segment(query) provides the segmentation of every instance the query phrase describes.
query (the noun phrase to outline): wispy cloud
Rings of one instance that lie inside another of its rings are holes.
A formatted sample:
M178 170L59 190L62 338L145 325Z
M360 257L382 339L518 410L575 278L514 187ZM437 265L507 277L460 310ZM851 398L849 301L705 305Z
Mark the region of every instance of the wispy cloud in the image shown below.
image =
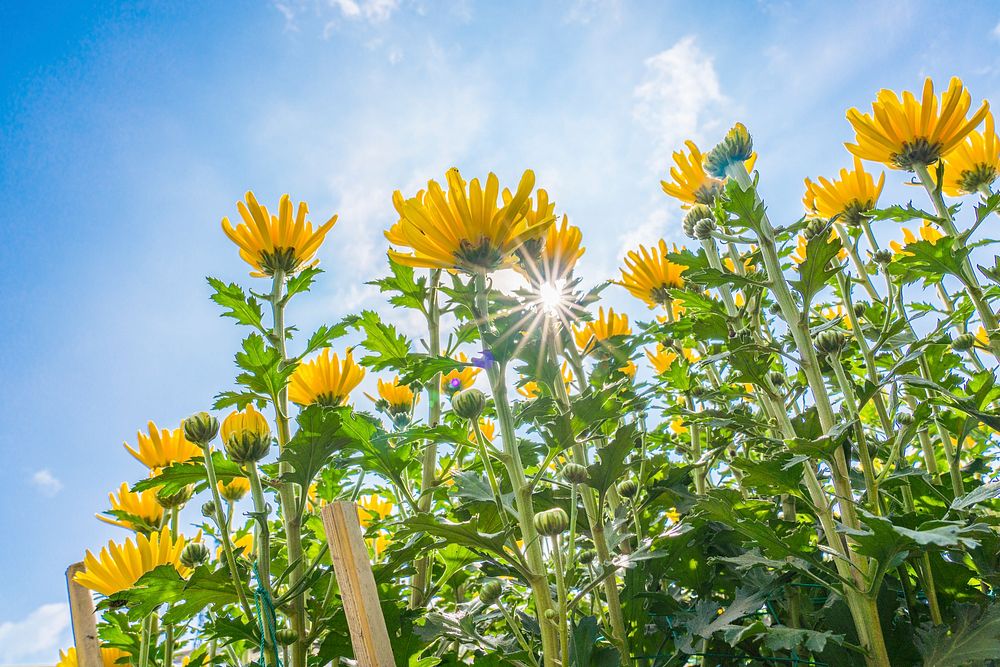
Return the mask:
M59 493L63 487L63 483L46 468L35 471L31 478L31 482L38 490L43 495L47 497L53 497Z
M399 8L400 4L399 0L275 0L272 4L285 20L285 30L298 31L300 27L300 20L307 18L324 26L324 35L337 27L337 21L344 20L351 22L364 22L374 25L388 21Z
M68 603L48 603L38 607L21 620L0 622L0 664L13 664L35 662L52 665L56 662L58 650L69 642L70 613Z
M1000 39L1000 22L998 22L996 26L993 28L992 32L992 36L997 39Z

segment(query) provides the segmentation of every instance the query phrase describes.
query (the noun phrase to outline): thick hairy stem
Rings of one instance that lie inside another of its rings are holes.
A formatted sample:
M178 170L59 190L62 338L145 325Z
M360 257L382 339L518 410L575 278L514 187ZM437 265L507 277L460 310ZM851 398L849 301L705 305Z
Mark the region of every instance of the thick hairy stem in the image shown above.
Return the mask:
M599 505L594 489L584 486L579 489L590 529L598 561L602 567L607 567L611 562L610 551L605 533L603 512ZM618 647L622 656L629 656L628 639L616 576L612 575L604 578L602 585L607 603L613 641ZM553 383L553 392L563 411L563 419L570 422L570 400L561 378L557 378ZM586 466L588 462L584 446L574 436L572 452L574 462ZM580 379L582 386L587 385L580 363ZM567 425L571 430L571 422Z
M251 489L251 493L255 515L255 541L259 580L270 595L271 591L270 562L270 536L268 524L268 508L256 463L251 462L246 467ZM266 653L266 664L271 665L277 665L277 639L270 631L270 624L265 620L263 643Z
M555 535L550 538L551 556L556 576L557 594L559 608L558 612L561 665L567 665L569 658L568 620L567 616L568 610L568 593L564 575L563 560L559 537Z
M281 505L281 513L286 535L288 562L294 564L289 579L289 586L295 588L305 573L301 537L301 515L294 485L286 481L279 484L279 498ZM287 364L285 313L285 273L279 270L274 273L270 298L273 320L272 343L279 353L281 366ZM291 600L289 613L293 630L297 633L297 640L292 646L292 667L305 667L308 648L306 641L307 634L305 624L305 591L296 594ZM283 451L290 440L289 406L287 386L283 386L278 394L275 409L279 450ZM279 462L279 477L290 472L289 465L284 462Z
M425 512L430 510L436 478L437 454L437 443L433 440L428 440L425 444L421 466L421 487L417 502L418 511ZM438 293L441 271L437 269L431 271L426 314L428 329L428 345L430 356L440 356L440 314ZM416 561L410 596L410 608L419 608L426 602L425 594L429 581L428 572L430 565L430 558L422 557ZM428 425L434 427L440 422L441 410L441 376L437 373L431 380L428 389Z
M554 627L545 620L545 612L554 607L548 583L544 557L538 535L534 525L534 509L532 491L525 473L518 446L513 417L509 402L504 367L496 362L487 363L487 373L501 430L501 440L505 456L504 460L514 493L515 503L529 570L529 579L541 630L542 648L545 667L555 667L558 663L558 637ZM478 273L475 277L475 293L474 314L479 327L481 340L488 340L491 327L488 309L488 296L484 273Z
M227 519L223 514L222 507L223 502L218 487L217 478L210 446L203 446L204 463L215 510L215 522L220 532L220 539L228 570L238 597L241 606L248 621L255 617L244 592L244 586L236 566L232 543L230 538Z
M964 278L963 282L967 288L967 293L972 301L987 332L990 350L996 358L1000 359L1000 331L998 327L997 317L986 300L981 287L970 260L967 256L963 261ZM944 200L942 192L934 183L926 166L922 165L915 165L914 170L919 180L927 192L946 232L953 238L953 249L958 250L965 249L965 244L960 236L951 214Z

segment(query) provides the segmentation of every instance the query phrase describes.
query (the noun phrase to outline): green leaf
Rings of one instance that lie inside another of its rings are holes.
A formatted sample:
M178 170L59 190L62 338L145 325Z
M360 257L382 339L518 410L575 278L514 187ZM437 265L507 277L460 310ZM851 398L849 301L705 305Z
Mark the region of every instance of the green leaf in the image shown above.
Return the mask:
M357 330L363 331L366 337L359 345L371 353L360 360L362 364L377 370L382 370L389 368L400 370L405 367L410 350L410 341L403 335L398 333L395 327L384 323L376 311L366 310L357 316L351 316L344 319L345 324Z
M314 405L306 408L299 413L296 420L298 427L294 436L280 455L279 461L288 464L292 470L282 475L281 479L299 485L301 489L308 490L317 473L330 462L336 452L340 451L350 440L340 433L342 424L340 414L337 410Z
M897 222L907 222L913 220L927 220L938 223L941 219L936 215L914 207L912 201L904 205L894 205L886 208L873 210L868 214L872 221L889 220Z
M828 284L832 277L836 275L842 268L841 262L835 260L843 245L840 238L828 237L821 234L808 240L805 260L797 266L798 280L789 280L789 284L801 295L803 303L803 312L808 313L813 297Z
M737 224L758 232L763 222L766 208L757 196L755 188L751 185L745 189L734 179L728 179L726 185L722 202L723 207L738 218Z
M419 514L405 519L400 530L401 534L419 534L424 533L442 540L442 544L457 544L469 549L507 559L504 548L506 537L503 532L489 533L483 533L479 531L477 517L463 523L452 523L428 514Z
M888 268L890 274L900 277L904 283L911 283L922 279L925 286L938 283L946 276L953 276L964 282L966 281L963 262L967 259L970 252L968 247L955 248L954 243L955 239L946 236L933 243L923 240L905 245L905 254L897 254Z
M342 337L348 333L348 328L346 324L342 322L332 326L326 325L320 326L310 337L307 342L305 349L297 358L302 359L316 351L330 346L331 342L336 339Z
M600 643L598 639L598 628L597 619L593 616L584 616L578 623L574 623L570 637L570 650L568 663L569 667L617 667L621 662L618 650L612 647Z
M827 631L823 632L813 630L793 628L784 626L771 626L764 635L763 642L765 647L774 651L790 651L802 646L814 653L821 653L826 647L827 642L838 644L843 642L844 636Z
M299 272L287 281L286 292L284 299L286 301L296 294L309 291L314 282L316 277L324 271L316 267L307 267Z
M627 467L625 461L629 454L636 449L639 439L637 428L634 423L621 425L616 432L611 442L604 447L597 450L601 461L588 465L589 477L587 485L597 490L602 500L608 489L620 481Z
M264 338L260 335L255 333L248 336L243 342L242 351L236 354L236 365L245 371L237 376L236 381L255 393L275 398L286 385L295 368L295 364L282 365L281 355L275 348L266 344Z
M716 288L725 285L740 289L749 286L765 287L766 283L754 279L748 276L744 276L728 271L721 271L714 268L708 267L702 269L685 271L682 276L688 281L710 288Z
M153 489L162 489L164 493L171 495L180 491L189 485L194 485L196 493L208 487L208 481L203 456L197 456L186 462L175 462L165 468L156 476L143 479L132 486L132 490L137 492ZM213 451L212 458L216 474L219 481L228 482L237 477L245 477L238 465L226 458L221 451Z
M991 482L977 488L973 491L963 496L954 499L949 509L956 510L964 510L981 503L1000 497L1000 482Z
M402 265L390 259L389 263L392 276L379 279L368 283L379 287L381 293L395 293L389 299L390 303L398 307L410 308L425 312L428 295L427 280L425 276L415 280L415 273L412 267Z
M972 605L956 605L956 619L951 627L940 626L916 630L916 644L924 659L923 667L960 667L980 663L984 661L1000 659L1000 604L994 603L984 610Z
M266 331L262 320L263 316L260 303L254 296L247 296L242 287L235 283L227 284L217 278L210 277L206 279L214 291L211 297L214 302L226 309L222 316L234 318L241 324L255 328L262 333Z
M237 596L225 566L213 571L209 565L202 565L195 569L189 579L185 580L172 565L161 565L141 577L132 588L109 596L102 604L112 607L124 603L129 609L130 617L143 618L165 603L171 606L163 616L165 622L182 622L190 619L210 605L225 605L237 602Z

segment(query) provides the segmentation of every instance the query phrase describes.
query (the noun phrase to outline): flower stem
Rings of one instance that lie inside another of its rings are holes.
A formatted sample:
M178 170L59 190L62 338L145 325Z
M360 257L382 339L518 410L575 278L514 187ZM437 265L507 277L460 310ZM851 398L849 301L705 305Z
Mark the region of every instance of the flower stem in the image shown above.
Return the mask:
M538 534L534 526L534 507L531 488L526 477L519 450L513 416L510 407L507 390L504 364L493 360L485 365L501 430L501 439L505 456L504 461L511 482L529 569L528 576L532 590L541 631L542 647L545 667L556 667L558 663L558 638L552 626L545 618L545 612L554 607L549 589L544 559ZM472 305L482 341L487 341L492 327L489 317L488 298L485 273L480 272L474 275L475 300Z
M558 612L561 665L568 665L569 656L568 623L567 613L568 609L568 596L564 573L562 553L558 534L550 537L551 555L556 575L557 595L559 608Z
M293 483L285 481L279 485L279 497L286 536L288 562L293 565L288 586L295 588L304 575L304 567L301 536L301 513ZM272 341L280 356L280 367L288 363L286 343L285 312L286 299L284 295L286 274L279 270L274 273L270 298L273 322ZM305 591L295 594L290 601L290 620L297 637L292 647L292 667L305 667L307 655L305 617ZM277 426L279 450L283 451L291 439L289 417L288 390L286 385L279 390L275 404L275 417ZM279 462L279 476L290 472L288 463ZM302 489L304 495L308 490Z
M432 269L430 275L426 318L428 329L428 346L430 355L435 357L440 355L440 309L438 295L441 273L441 269ZM431 438L425 444L421 466L421 485L417 505L419 511L424 512L429 511L433 497L433 491L436 481L437 443ZM428 582L429 557L423 557L417 560L410 593L410 608L416 608L423 606ZM441 376L439 372L432 378L428 387L428 426L436 426L440 420L441 412Z

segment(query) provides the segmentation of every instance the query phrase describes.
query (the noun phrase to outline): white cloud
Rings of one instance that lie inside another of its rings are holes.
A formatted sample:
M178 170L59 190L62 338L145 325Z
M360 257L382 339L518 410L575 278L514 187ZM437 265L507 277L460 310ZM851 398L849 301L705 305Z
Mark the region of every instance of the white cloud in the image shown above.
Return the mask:
M322 22L324 35L336 28L336 22L329 19L333 17L351 21L365 21L371 24L376 24L388 21L399 7L399 0L286 0L272 2L273 7L284 17L286 30L298 31L298 18L308 14Z
M56 663L58 650L68 644L70 640L68 630L70 623L69 605L64 603L42 604L21 620L0 622L0 664L31 663L52 664Z
M59 493L63 487L63 483L53 475L51 471L47 469L41 469L32 474L31 481L43 496L52 497Z
M992 32L992 36L995 38L1000 39L1000 22L998 22L998 24L993 28Z
M718 127L719 112L728 101L721 91L713 60L700 49L694 36L687 36L668 49L645 60L646 76L634 91L635 103L633 115L654 137L654 152L651 157L655 165L663 165L671 152L687 138L699 139L704 131Z
M620 19L621 7L621 0L574 0L572 5L566 13L565 20L570 23L577 23L583 25L587 25L597 18L616 20Z

